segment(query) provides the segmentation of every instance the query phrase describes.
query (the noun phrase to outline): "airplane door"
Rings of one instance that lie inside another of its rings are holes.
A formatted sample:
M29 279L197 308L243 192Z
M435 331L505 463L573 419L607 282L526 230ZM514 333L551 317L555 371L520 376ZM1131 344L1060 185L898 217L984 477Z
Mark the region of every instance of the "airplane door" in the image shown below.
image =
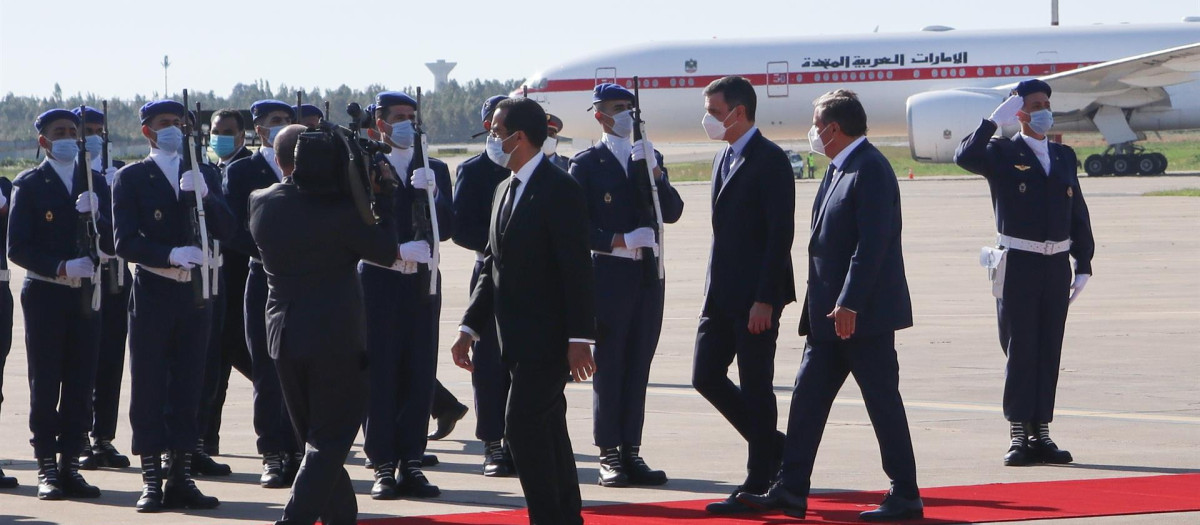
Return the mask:
M767 71L766 80L768 97L787 97L789 93L789 84L788 80L789 72L789 65L787 61L774 61L767 63Z
M595 69L595 81L596 85L603 83L617 83L616 68L614 67L600 67Z

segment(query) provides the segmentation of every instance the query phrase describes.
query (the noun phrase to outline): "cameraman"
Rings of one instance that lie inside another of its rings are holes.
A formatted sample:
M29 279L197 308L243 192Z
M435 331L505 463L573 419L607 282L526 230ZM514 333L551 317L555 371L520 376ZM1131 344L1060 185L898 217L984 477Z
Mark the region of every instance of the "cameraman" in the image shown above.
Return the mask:
M329 127L306 133L304 126L290 125L276 136L277 161L288 179L253 193L249 201L249 229L260 251L269 282L266 319L269 353L277 369L288 411L299 440L309 445L280 524L313 524L318 518L327 525L356 524L357 506L350 479L343 466L365 412L368 386L363 295L355 267L361 258L389 267L398 257L390 195L385 194L394 186L381 183L384 194L376 202L379 224L366 226L354 202L345 194L347 153Z

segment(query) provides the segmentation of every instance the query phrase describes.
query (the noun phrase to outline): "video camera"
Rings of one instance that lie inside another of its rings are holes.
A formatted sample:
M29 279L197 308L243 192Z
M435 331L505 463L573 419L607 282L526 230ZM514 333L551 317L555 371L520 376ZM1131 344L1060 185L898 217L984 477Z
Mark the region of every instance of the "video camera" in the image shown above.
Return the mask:
M295 168L291 177L302 192L331 195L348 195L353 199L362 219L368 224L376 224L379 219L374 210L376 195L390 195L399 184L391 169L379 161L380 156L391 151L391 147L384 143L359 136L350 129L323 121L299 135L295 152Z

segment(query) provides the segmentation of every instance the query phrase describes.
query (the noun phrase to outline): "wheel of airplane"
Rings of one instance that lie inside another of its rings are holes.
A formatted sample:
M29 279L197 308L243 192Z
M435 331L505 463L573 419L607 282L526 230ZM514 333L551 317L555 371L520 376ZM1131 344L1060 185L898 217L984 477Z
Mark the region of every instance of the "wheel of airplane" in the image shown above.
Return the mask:
M1109 164L1103 155L1096 154L1088 156L1084 163L1084 169L1088 176L1100 176L1108 174L1110 170Z
M1112 171L1115 175L1122 176L1135 174L1137 168L1132 155L1114 155L1112 158Z
M1158 161L1154 158L1153 154L1140 154L1135 156L1135 161L1137 168L1137 173L1140 175L1151 175L1155 174L1159 165Z
M1157 175L1165 173L1168 165L1168 160L1165 155L1159 152L1154 152L1154 153L1147 154L1155 160L1157 165L1153 174Z

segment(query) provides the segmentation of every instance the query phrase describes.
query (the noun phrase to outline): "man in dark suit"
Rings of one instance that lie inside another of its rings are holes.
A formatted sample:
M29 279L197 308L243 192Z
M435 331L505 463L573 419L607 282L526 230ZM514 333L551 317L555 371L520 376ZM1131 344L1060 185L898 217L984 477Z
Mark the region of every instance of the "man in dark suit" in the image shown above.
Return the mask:
M4 255L0 260L0 408L3 404L3 374L8 354L11 350L13 317L14 306L10 287L7 251L7 235L9 214L10 208L8 202L12 193L12 183L6 178L0 178L0 246L4 247ZM15 477L6 475L0 468L0 489L16 488L19 484Z
M493 200L491 227L484 265L452 350L455 364L471 371L470 348L480 330L495 319L503 359L513 376L507 409L506 434L528 506L531 523L563 525L583 524L576 467L566 423L565 383L569 375L579 382L593 374L596 368L589 347L595 339L594 294L588 246L588 224L584 193L568 174L547 161L540 150L546 136L546 114L532 99L507 99L497 104L488 141L488 155L496 164L513 169L513 176L499 186Z
M704 128L709 137L729 144L713 161L712 216L713 236L703 308L698 329L692 377L693 385L735 428L748 443L747 479L726 499L706 507L712 514L750 511L734 499L738 491L765 492L779 467L784 437L777 429L777 406L772 384L779 319L784 306L795 301L794 281L790 250L793 239L795 192L790 163L782 149L764 137L755 125L756 95L750 81L736 76L716 80L706 88ZM737 358L741 386L728 379L728 367Z
M385 195L375 201L380 223L365 226L349 196L322 190L341 187L333 174L313 167L305 150L298 151L299 167L293 172L295 144L304 127L298 125L286 127L277 137L280 153L276 161L291 178L254 193L250 198L249 226L269 278L266 319L269 353L274 362L296 436L308 445L279 524L311 525L318 519L328 525L351 525L357 521L357 506L351 481L343 465L365 413L368 386L363 295L356 268L360 259L390 265L397 257L391 200Z
M1003 460L1006 466L1021 466L1036 463L1063 464L1073 462L1072 454L1059 448L1050 437L1048 425L1052 421L1066 319L1069 307L1082 291L1092 273L1091 261L1095 250L1089 212L1078 180L1075 153L1070 147L1048 141L1046 135L1054 121L1050 106L1051 87L1042 80L1032 79L1019 83L1015 93L958 146L955 159L958 166L985 177L990 187L1000 246L1007 251L1002 292L997 300L1000 342L1007 360L1002 412L1010 424L1010 447ZM992 138L999 126L1019 124L1022 130L1017 136Z
M884 469L893 483L880 508L860 514L865 521L889 521L923 517L923 507L918 491L912 445L903 404L898 389L898 365L894 342L894 331L912 326L911 302L905 276L901 242L901 213L899 189L893 170L884 156L866 140L866 114L855 93L839 89L816 100L810 142L814 150L831 158L830 165L814 202L809 243L808 287L798 332L808 339L791 401L786 445L780 480L763 495L739 494L738 501L760 510L782 509L789 516L804 517L813 463L832 403L848 374L852 374L858 383L880 446Z

